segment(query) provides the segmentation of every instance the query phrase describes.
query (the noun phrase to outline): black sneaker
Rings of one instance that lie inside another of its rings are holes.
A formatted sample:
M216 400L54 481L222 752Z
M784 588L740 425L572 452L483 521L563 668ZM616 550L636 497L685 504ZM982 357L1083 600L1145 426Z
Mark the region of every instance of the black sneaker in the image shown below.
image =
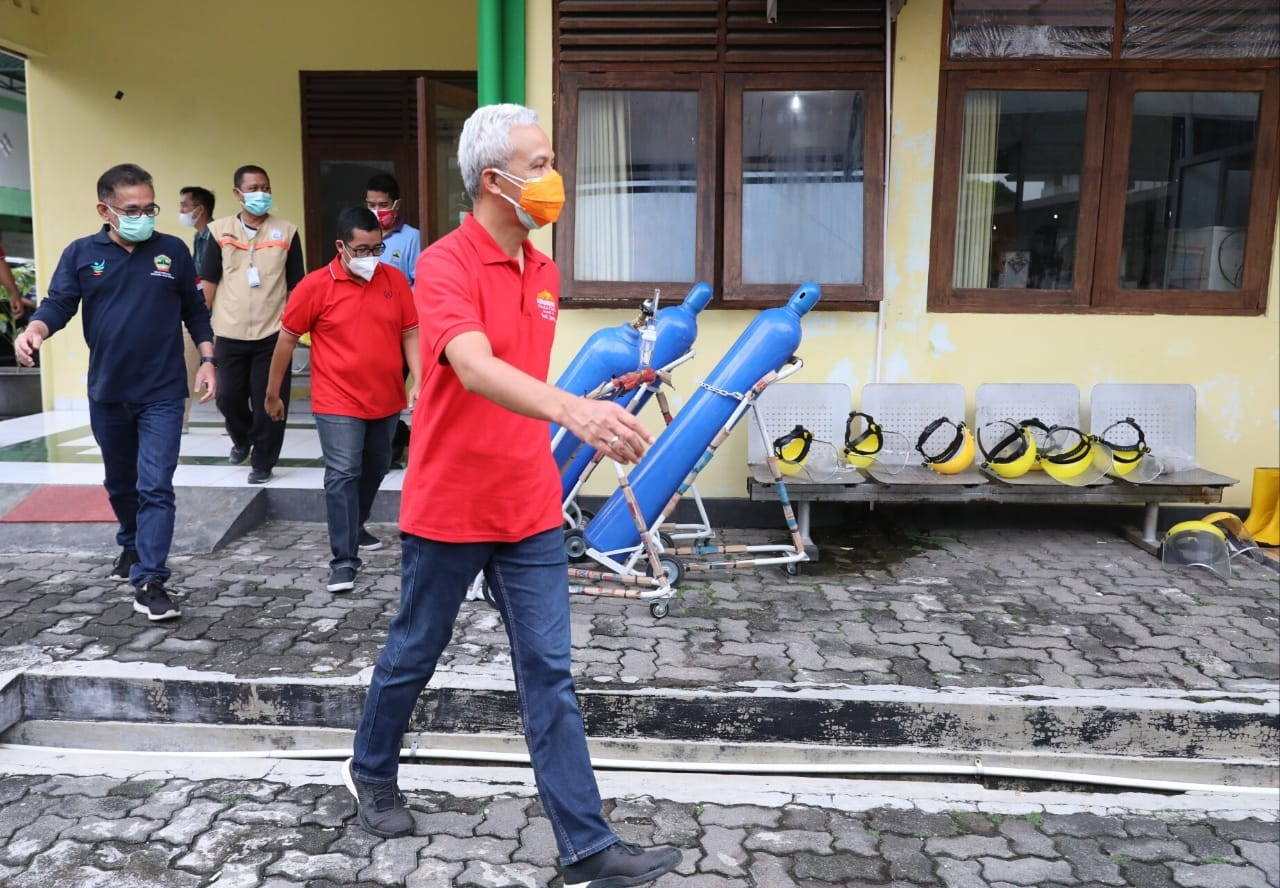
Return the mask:
M633 844L620 841L573 865L561 868L565 888L630 888L648 883L676 867L682 859L682 853L679 849L664 846L645 850Z
M139 562L139 557L137 551L131 548L123 548L115 560L109 576L121 580L126 581L130 580L131 566Z
M353 590L357 573L356 568L348 566L332 568L326 588L330 592L347 592Z
M175 619L180 616L180 610L167 593L161 580L153 580L135 591L134 609L137 613L145 615L152 621L161 621Z
M413 833L414 824L412 816L405 806L405 798L394 781L389 783L374 783L357 780L352 772L352 758L343 763L342 774L344 783L356 800L360 826L370 834L383 838L396 838Z
M384 545L382 540L369 533L366 529L362 527L359 532L358 539L358 548L362 550L371 551L381 549Z
M250 469L247 480L249 484L264 484L272 478L272 471L269 469L262 470L256 469Z
M242 447L233 445L229 455L228 462L232 465L241 465L247 460L250 454L250 446L246 444Z

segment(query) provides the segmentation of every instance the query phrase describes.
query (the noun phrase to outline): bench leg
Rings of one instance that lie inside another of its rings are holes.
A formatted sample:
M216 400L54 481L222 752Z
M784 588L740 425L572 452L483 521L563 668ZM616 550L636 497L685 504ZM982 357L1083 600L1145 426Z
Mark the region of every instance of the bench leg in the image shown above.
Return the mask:
M1145 507L1145 511L1143 531L1143 542L1149 546L1158 548L1159 542L1156 537L1158 522L1158 513L1159 505L1155 502L1148 502Z
M1157 538L1158 514L1158 503L1149 502L1145 504L1145 512L1142 530L1128 526L1124 527L1124 534L1127 539L1136 546L1152 555L1158 555L1160 547L1160 542Z
M818 560L818 549L812 540L810 533L811 501L803 500L795 503L795 511L798 531L810 561L814 562Z

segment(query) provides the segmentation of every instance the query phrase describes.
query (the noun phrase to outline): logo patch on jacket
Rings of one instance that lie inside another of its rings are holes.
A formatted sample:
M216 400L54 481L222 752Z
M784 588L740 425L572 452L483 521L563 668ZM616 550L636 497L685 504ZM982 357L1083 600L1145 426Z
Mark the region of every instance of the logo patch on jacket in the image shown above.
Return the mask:
M153 261L155 268L151 275L161 277L168 279L173 279L171 272L172 261L170 257L165 254L159 254L154 257Z
M91 270L94 276L100 276L104 273L106 265L106 259L98 260L91 263Z

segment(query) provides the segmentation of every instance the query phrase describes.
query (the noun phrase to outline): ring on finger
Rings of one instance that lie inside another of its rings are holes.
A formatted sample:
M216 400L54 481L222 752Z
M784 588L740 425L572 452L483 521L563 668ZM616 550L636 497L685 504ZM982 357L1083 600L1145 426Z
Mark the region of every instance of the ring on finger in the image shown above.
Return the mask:
M619 435L615 434L608 442L608 446L612 447L617 444L620 439Z

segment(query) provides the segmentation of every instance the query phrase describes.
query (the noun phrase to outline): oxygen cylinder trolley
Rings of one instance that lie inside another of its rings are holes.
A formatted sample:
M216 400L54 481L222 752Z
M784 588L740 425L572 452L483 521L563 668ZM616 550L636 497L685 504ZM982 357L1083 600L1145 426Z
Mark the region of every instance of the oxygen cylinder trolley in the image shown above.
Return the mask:
M614 462L620 486L582 530L582 558L596 562L602 569L569 567L571 593L636 598L650 602L650 613L659 619L669 612L668 600L687 571L704 571L772 565L791 566L808 559L776 458L770 457L768 462L792 539L790 545L737 546L697 545L680 548L663 531L666 520L740 420L768 386L797 372L804 364L794 355L801 339L800 320L821 298L819 285L807 282L794 292L786 305L764 311L751 323L630 473ZM611 586L585 585L574 580L607 581ZM752 557L711 560L726 555Z

